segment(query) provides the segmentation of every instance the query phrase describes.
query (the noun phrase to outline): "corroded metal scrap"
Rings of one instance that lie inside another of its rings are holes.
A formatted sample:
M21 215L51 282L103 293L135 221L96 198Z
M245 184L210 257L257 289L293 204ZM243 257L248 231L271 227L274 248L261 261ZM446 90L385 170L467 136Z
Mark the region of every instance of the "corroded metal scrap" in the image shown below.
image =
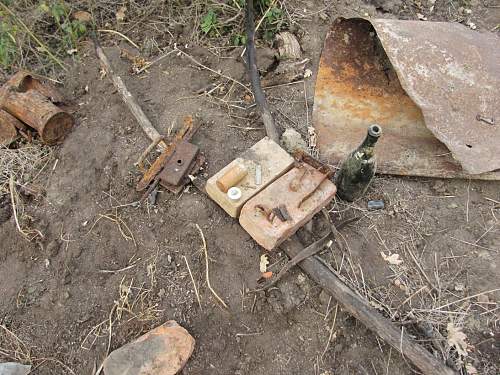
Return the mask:
M9 144L17 135L17 130L30 139L29 132L33 130L37 130L43 142L50 145L61 143L73 127L74 119L67 111L57 105L63 103L63 98L56 88L47 83L43 83L26 71L19 71L10 78L0 89L0 144Z
M200 154L198 147L188 142L194 135L201 125L199 121L195 121L192 116L186 116L183 121L183 125L175 135L172 140L144 174L137 185L136 190L141 191L153 188L159 183L170 191L176 193L180 192L189 181L188 175L197 173L205 161L204 156Z
M500 89L500 38L493 34L473 31L459 24L415 21L348 19L338 18L326 38L317 79L313 117L318 136L318 146L323 156L335 163L343 160L362 138L367 125L374 122L382 124L385 134L378 149L379 172L391 174L442 177L470 177L482 179L500 179Z

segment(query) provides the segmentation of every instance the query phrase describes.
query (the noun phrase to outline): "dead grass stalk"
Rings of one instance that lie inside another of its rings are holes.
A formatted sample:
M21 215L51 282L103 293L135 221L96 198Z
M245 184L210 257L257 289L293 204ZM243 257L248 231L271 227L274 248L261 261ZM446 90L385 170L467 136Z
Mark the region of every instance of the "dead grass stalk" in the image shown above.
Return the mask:
M209 273L209 261L207 249L207 246L204 234L202 230L199 226L198 224L195 224L200 234L202 241L204 254L205 256L205 270L207 286L217 300L227 309L228 309L228 307L226 303L222 300L212 287L210 282Z

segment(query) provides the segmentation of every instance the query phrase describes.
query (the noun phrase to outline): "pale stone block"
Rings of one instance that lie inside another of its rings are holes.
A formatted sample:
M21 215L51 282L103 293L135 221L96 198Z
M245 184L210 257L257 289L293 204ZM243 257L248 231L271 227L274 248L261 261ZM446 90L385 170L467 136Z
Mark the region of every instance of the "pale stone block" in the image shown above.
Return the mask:
M238 217L242 206L251 198L261 191L267 186L292 168L294 160L291 156L276 143L267 137L265 137L212 177L207 181L206 188L208 195L232 217ZM241 198L236 201L230 199L227 194L217 185L217 181L229 173L237 175L242 175L239 173L231 173L238 169L245 169L247 173L242 180L233 185L242 191ZM261 175L260 182L256 176L256 172L260 165Z

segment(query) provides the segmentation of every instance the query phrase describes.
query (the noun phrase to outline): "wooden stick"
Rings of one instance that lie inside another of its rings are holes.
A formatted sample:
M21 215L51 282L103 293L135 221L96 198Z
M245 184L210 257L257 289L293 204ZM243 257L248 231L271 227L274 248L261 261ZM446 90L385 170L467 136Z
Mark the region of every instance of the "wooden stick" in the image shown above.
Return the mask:
M402 334L401 332L394 324L371 307L367 301L353 291L347 286L325 265L315 257L310 257L303 260L299 265L309 276L332 295L342 307L377 335L408 359L426 375L456 375L456 372L451 369L432 355L425 349L409 339L406 334ZM281 248L290 258L294 258L303 249L295 235L289 240L285 241Z
M288 262L283 267L279 272L275 278L259 289L254 291L257 292L265 290L271 287L277 283L291 268L298 264L305 259L311 256L316 254L320 251L324 249L328 244L330 233L310 245L302 250Z
M111 79L116 89L117 89L126 105L130 110L141 127L152 142L157 142L161 137L160 133L155 129L149 119L147 118L142 109L125 85L121 77L115 74L107 57L96 39L94 39L94 42L96 53L103 67ZM157 144L164 149L167 147L165 141L161 140Z
M253 7L253 0L247 0L246 11L247 52L247 60L248 70L256 103L261 115L266 131L268 137L272 140L279 144L279 137L275 122L269 107L268 103L261 86L261 82L256 61L255 40L255 25Z

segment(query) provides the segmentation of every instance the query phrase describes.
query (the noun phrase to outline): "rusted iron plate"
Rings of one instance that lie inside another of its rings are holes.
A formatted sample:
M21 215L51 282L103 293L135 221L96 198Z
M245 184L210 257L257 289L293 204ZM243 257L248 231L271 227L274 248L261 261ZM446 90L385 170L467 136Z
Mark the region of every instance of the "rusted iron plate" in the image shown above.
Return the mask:
M148 187L162 170L167 162L175 151L178 142L189 141L198 129L200 125L199 121L194 121L193 116L186 116L183 121L183 125L175 135L172 141L168 144L166 148L153 163L140 180L136 187L136 191L143 191Z
M206 160L203 154L199 152L193 162L191 163L190 167L186 173L182 178L179 184L177 185L168 184L165 180L161 179L159 181L162 186L171 192L175 194L180 193L189 182L196 183L199 179L198 177L194 179L194 181L189 178L189 175L196 175L205 164Z
M197 146L185 141L180 141L171 157L166 163L159 175L160 181L172 185L177 186L181 184L182 180L189 172L195 160L199 150Z
M491 50L491 36L485 37L454 24L387 20L370 21L357 19L337 19L327 37L320 64L316 86L313 118L318 137L318 146L323 157L334 163L340 162L363 140L368 125L375 123L382 125L384 132L377 147L378 172L390 174L441 177L470 177L482 179L500 179L500 172L483 173L500 169L500 156L498 145L500 138L500 127L476 120L477 113L487 117L500 118L500 106L493 105L500 102L499 91L494 89L500 85L500 70L479 46ZM468 53L456 53L460 44ZM463 41L456 43L454 35Z

